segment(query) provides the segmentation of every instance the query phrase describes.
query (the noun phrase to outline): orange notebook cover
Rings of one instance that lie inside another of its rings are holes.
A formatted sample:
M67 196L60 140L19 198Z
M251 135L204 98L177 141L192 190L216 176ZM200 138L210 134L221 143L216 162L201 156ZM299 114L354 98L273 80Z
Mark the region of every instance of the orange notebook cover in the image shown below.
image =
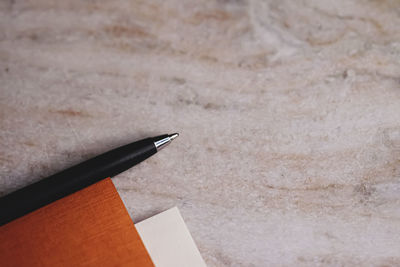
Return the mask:
M143 267L154 266L115 187L110 178L108 178L26 215L0 227L0 263L1 267L16 266L20 267L25 266L49 266L53 267L64 266L138 266Z

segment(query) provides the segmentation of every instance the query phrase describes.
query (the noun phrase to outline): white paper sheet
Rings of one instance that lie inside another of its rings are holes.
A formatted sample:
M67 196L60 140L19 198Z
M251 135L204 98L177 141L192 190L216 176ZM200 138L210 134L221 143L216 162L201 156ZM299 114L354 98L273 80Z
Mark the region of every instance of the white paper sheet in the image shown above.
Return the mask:
M156 267L205 267L206 265L200 254L198 249L193 240L183 220L177 207L175 207L136 224L135 226Z

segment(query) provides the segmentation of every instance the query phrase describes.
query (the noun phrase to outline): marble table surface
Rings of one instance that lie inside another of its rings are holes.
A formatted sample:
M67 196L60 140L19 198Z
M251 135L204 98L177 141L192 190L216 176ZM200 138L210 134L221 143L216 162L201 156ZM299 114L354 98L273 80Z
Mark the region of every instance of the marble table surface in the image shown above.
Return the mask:
M156 156L113 179L116 186L135 223L173 206L178 206L208 266L400 266L400 2L396 0L306 0L294 1L284 0L254 1L250 0L78 1L37 0L33 1L3 0L0 4L0 196L111 148L140 138L167 132L180 132L180 138Z

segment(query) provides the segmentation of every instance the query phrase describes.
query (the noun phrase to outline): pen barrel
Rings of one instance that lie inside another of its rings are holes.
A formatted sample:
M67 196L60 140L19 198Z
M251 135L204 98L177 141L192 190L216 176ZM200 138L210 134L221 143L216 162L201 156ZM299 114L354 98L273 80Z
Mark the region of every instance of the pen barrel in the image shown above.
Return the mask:
M66 196L106 178L114 176L126 170L151 156L157 152L153 138L148 138L115 149L74 166L59 173L55 174L0 198L0 226Z

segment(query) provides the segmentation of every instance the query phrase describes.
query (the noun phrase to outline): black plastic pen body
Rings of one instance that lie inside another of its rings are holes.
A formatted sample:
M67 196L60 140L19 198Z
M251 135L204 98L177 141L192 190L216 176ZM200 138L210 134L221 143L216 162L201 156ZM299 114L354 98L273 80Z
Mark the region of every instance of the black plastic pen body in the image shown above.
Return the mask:
M168 139L170 135L166 135L157 137L141 140L115 149L88 160L37 182L0 198L0 226L64 197L93 184L103 179L114 176L130 168L155 154L159 148L167 143L166 141L160 145L161 140L166 140L170 142L173 138Z

